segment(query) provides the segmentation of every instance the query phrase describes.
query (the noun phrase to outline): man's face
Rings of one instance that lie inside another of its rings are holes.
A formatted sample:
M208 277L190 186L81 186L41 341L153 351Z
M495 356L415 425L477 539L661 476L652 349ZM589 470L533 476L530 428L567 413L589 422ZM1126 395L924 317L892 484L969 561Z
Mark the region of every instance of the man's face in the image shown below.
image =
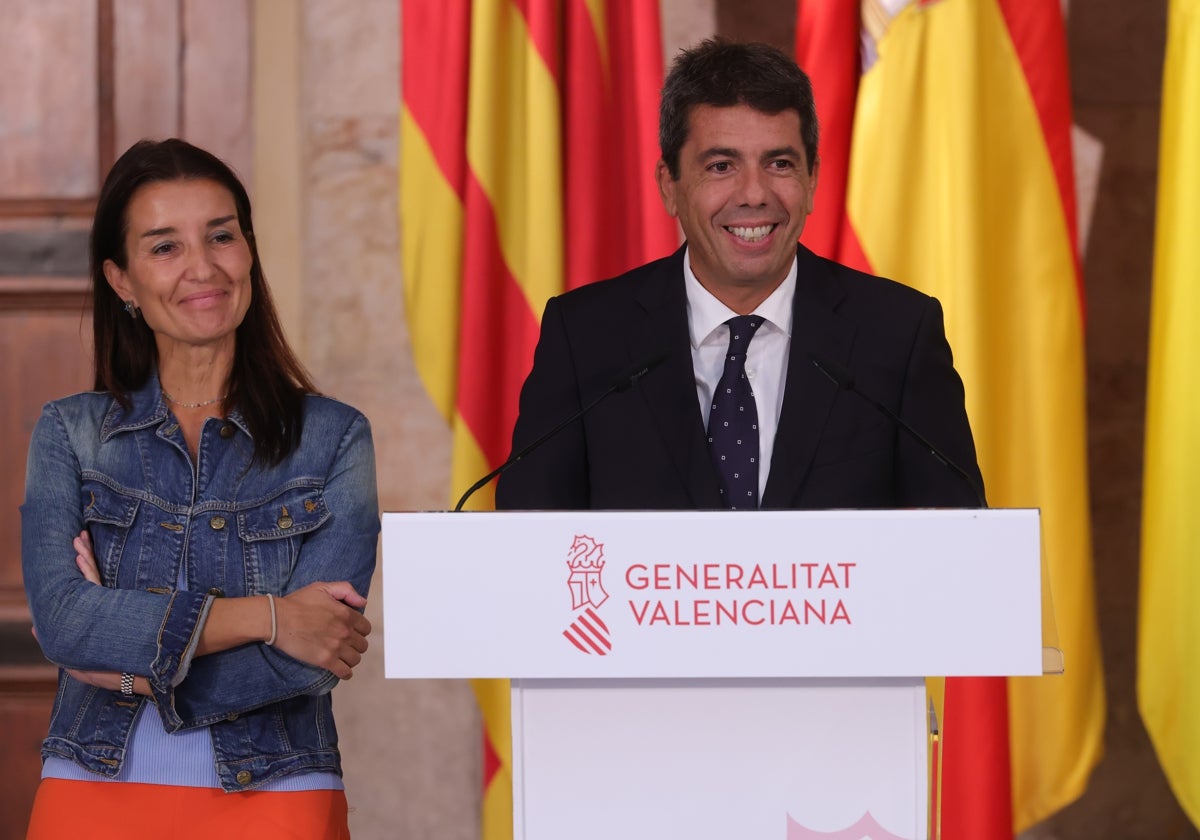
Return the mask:
M812 207L818 167L810 174L802 140L799 114L791 109L772 116L741 104L730 107L697 106L690 112L688 137L680 152L678 181L672 178L664 162L660 161L656 175L666 212L678 218L687 240L692 269L703 286L724 302L753 300L751 308L771 293L784 278L796 253L796 244Z

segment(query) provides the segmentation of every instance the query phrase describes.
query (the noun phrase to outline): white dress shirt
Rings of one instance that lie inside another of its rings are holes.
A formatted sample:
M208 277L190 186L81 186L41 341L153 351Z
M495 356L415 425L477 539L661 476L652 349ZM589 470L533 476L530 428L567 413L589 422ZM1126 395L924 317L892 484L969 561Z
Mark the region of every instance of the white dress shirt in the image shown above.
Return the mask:
M777 289L752 312L764 320L749 344L745 366L755 399L759 430L759 495L760 503L766 487L786 379L793 321L793 304L798 264L793 260L787 276ZM689 252L684 261L684 274L695 383L703 421L707 429L714 391L722 375L729 344L729 329L724 322L737 315L702 286L692 271Z

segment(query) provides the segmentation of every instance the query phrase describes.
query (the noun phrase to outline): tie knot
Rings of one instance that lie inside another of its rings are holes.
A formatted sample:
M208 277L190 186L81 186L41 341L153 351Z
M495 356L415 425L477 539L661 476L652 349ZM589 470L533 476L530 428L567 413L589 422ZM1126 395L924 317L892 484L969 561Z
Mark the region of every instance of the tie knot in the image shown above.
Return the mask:
M725 322L730 331L729 347L728 354L733 355L743 355L747 352L748 346L756 331L763 321L763 317L756 315L735 316Z

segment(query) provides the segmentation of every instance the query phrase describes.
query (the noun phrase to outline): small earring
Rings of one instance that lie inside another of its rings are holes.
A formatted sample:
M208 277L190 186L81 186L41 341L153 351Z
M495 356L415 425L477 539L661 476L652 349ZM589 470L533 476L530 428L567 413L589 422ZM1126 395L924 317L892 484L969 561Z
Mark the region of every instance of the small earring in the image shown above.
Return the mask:
M124 301L124 308L133 320L137 320L139 310L135 303L131 300Z

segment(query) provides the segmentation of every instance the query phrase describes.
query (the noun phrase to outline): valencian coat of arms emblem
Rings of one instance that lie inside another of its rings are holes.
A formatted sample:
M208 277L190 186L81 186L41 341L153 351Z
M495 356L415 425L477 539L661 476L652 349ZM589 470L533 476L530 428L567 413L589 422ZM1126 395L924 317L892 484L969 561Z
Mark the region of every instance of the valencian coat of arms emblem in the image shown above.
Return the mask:
M568 628L563 631L563 636L583 654L605 656L612 648L608 627L597 612L609 597L603 586L602 575L605 563L603 545L588 535L576 535L568 553L567 561L568 573L567 582L572 601L571 608L577 613Z

